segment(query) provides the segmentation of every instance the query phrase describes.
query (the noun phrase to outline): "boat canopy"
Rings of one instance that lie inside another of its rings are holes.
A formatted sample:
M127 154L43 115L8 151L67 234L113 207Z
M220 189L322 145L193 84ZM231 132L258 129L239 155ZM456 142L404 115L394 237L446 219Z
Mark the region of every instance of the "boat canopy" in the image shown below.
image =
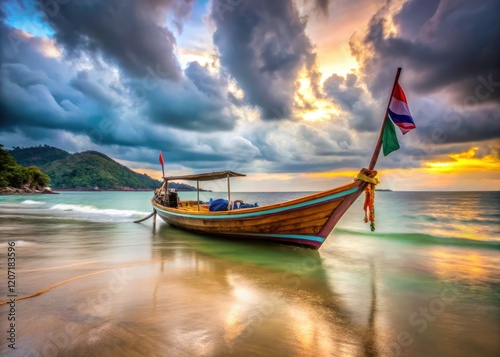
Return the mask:
M227 178L231 177L246 176L245 174L237 173L232 171L226 170L228 171L222 171L206 173L195 174L178 176L172 176L164 177L164 181L179 180L203 181L209 181Z

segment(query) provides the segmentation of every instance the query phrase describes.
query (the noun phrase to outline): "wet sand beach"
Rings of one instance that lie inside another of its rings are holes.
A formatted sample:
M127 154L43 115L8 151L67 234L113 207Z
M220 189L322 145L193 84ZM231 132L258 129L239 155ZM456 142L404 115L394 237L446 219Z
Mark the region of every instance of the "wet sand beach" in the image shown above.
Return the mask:
M65 203L88 208L97 197L89 193L62 194L43 203L23 203L27 198L0 202L0 255L2 259L1 302L7 297L6 260L9 242L15 242L16 296L23 297L64 282L38 296L15 302L15 351L7 340L9 304L0 306L1 356L431 356L496 356L500 350L500 292L498 227L495 204L498 194L464 194L459 198L474 206L466 215L463 208L456 221L438 217L444 212L440 208L450 197L435 195L432 201L420 194L379 193L377 197L379 231L372 235L362 221L361 202L357 202L319 252L295 247L254 243L240 243L204 237L175 229L161 222L131 223L132 218L148 210L147 203L136 212L120 214L119 205L147 200L148 193L99 193L103 207L93 207L98 218L75 219L83 214L69 208L56 212L44 206ZM112 204L119 197L129 201ZM401 209L394 218L396 202Z

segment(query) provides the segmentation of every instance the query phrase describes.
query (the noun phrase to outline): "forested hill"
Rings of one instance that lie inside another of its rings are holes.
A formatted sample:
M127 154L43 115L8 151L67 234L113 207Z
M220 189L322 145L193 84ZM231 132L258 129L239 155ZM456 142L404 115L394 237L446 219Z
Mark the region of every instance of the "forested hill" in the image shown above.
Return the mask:
M125 166L120 164L109 157L97 151L89 151L72 154L57 148L45 145L36 147L25 148L15 147L8 152L20 163L25 166L36 165L46 174L50 177L52 187L56 188L73 189L92 189L97 186L100 189L152 189L160 187L161 182L153 179L147 175L134 172ZM171 183L168 187L189 190L197 190L193 187L188 185Z
M52 186L59 188L90 188L97 187L101 189L122 189L128 187L134 189L153 189L160 186L160 182L144 174L139 174L120 164L103 154L95 151L80 152L52 162L43 168L44 172L51 178Z
M43 146L31 147L26 148L16 147L8 151L16 160L20 165L25 166L36 166L40 168L43 168L48 165L57 160L66 158L71 155L70 153L61 149L53 147L46 145Z

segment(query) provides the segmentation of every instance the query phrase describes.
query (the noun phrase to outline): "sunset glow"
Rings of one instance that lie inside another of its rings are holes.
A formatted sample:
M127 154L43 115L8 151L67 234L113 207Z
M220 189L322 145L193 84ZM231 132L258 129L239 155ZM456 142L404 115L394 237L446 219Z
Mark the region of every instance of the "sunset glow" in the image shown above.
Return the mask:
M474 147L465 152L449 155L450 161L444 161L442 162L438 161L426 163L426 170L432 173L456 173L465 172L486 171L495 170L500 171L500 159L497 154L493 153L482 157L477 157L478 147Z
M212 1L174 2L131 2L129 11L117 12L106 2L61 4L54 15L48 16L37 2L4 2L2 23L4 35L1 102L5 119L0 131L0 142L6 147L50 144L71 152L89 149L100 151L140 172L159 179L158 152L168 153L167 168L171 174L219 170L230 167L249 174L247 180L250 190L327 190L336 179L350 179L368 163L379 133L396 69L403 68L399 82L406 92L416 127L409 136L397 134L401 149L379 160L376 167L388 186L397 190L500 190L498 144L500 128L499 107L495 92L500 76L496 62L475 58L480 53L488 53L496 38L481 33L483 40L469 42L463 26L476 13L441 2L423 5L408 1L367 0L327 2L289 0L236 2L221 13ZM462 68L463 73L444 75L440 64L427 58L438 51L449 68ZM103 15L113 13L113 22ZM457 53L467 53L463 59Z

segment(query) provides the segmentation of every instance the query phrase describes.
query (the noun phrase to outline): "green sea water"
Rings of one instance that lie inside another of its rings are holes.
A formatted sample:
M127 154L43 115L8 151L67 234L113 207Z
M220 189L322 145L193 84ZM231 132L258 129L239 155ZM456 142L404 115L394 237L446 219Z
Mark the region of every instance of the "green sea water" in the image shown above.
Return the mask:
M9 347L11 305L0 305L0 356L11 356L496 356L500 354L500 192L376 192L376 233L363 222L362 197L351 207L319 251L272 244L231 242L177 230L160 221L154 227L151 220L138 225L130 222L151 212L150 192L63 192L58 195L26 195L0 196L0 301L9 300L8 295L26 296L63 282L41 295L14 303L15 350ZM233 193L232 198L262 205L305 195L295 193ZM15 243L15 287L13 292L8 291L7 256L10 241ZM202 201L225 196L217 193L202 193ZM181 199L195 199L196 192L180 192Z

